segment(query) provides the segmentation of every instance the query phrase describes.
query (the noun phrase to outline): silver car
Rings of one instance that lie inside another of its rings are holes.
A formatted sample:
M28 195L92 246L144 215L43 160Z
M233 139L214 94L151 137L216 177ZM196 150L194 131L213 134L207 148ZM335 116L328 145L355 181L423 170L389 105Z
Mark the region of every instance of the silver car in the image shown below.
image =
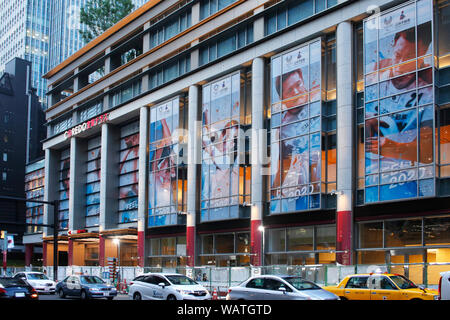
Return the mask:
M338 296L321 288L312 282L303 279L297 276L288 276L263 275L252 277L237 286L229 288L226 298L228 300L339 300Z

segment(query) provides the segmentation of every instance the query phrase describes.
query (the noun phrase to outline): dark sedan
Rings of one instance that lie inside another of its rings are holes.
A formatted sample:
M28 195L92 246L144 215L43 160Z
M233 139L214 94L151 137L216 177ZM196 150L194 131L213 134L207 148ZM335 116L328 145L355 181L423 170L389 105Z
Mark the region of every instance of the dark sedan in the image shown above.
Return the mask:
M70 296L79 297L84 300L94 298L105 298L111 301L117 294L117 290L113 286L107 285L105 281L100 278L96 276L80 275L73 275L67 277L56 285L56 293L62 298Z
M38 294L34 288L21 279L17 279L10 277L0 277L0 299L13 299L34 300L38 300Z

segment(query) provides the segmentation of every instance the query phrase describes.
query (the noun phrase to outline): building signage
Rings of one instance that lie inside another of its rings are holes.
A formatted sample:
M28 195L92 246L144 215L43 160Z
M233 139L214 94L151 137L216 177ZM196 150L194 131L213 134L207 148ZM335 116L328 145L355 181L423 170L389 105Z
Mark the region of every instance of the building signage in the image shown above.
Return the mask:
M64 134L64 138L67 139L71 137L79 134L89 129L99 125L108 121L109 121L109 119L110 113L106 113L104 114L99 116L85 122L76 126L71 129L67 130Z

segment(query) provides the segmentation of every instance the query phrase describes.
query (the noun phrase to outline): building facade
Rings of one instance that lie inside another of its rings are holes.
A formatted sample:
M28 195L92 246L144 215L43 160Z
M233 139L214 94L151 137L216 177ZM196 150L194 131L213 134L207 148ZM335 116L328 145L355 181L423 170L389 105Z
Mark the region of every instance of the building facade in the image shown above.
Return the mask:
M16 58L6 64L5 72L0 75L0 161L0 196L5 197L25 198L24 185L26 170L26 163L44 157L42 142L46 136L44 124L45 116L35 90L32 86L33 73L31 62L22 59ZM0 204L0 221L9 223L0 225L1 229L15 235L15 249L21 254L14 254L14 260L23 260L23 235L27 230L22 224L26 222L25 203L1 199Z
M59 200L60 250L68 250L68 265L104 265L107 257L120 256L121 265L166 267L342 264L408 264L406 275L421 284L424 276L433 282L441 262L450 262L447 155L447 109L449 102L448 0L378 1L375 8L370 1L307 0L303 1L196 1L150 1L46 74L49 85L47 117L48 137L45 143L45 200ZM51 265L52 230L44 228L44 260ZM44 206L44 222L52 223L53 207ZM105 75L90 81L100 67Z
M49 36L51 17L51 3L54 1L46 0L10 0L4 1L0 4L0 17L2 24L0 31L0 72L5 70L6 63L16 57L24 59L32 63L32 86L37 89L37 95L41 98L41 103L45 103L46 89L46 82L42 79L42 75L48 71L49 41Z

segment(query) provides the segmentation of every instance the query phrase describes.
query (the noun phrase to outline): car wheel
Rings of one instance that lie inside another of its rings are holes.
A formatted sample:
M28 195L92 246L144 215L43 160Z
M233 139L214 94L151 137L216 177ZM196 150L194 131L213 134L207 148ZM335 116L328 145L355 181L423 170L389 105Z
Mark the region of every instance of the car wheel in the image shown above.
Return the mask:
M133 295L133 300L142 300L141 294L137 292Z
M167 298L167 300L177 300L175 296L173 295L169 295Z
M87 300L89 298L85 290L82 290L81 293L81 299L83 300Z
M107 297L107 301L108 300L110 301L114 299L114 297Z
M58 292L58 294L60 298L65 298L66 295L65 294L63 290L64 289L60 289Z
M339 297L341 301L342 299L344 301L345 300L349 300L345 297Z

